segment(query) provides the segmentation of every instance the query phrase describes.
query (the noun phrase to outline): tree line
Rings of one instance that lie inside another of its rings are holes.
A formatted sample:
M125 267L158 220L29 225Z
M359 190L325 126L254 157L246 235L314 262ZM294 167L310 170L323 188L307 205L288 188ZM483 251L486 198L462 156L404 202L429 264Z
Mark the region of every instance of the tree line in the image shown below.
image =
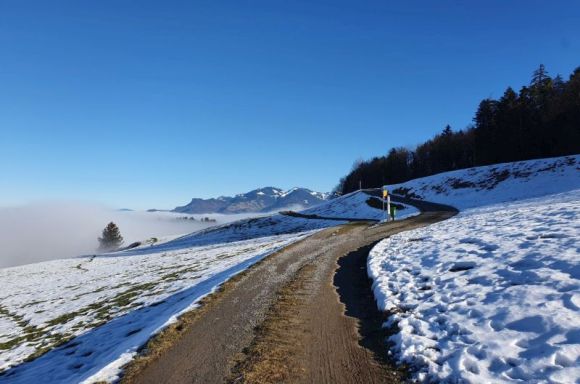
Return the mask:
M341 194L348 193L358 189L360 184L364 188L376 187L403 182L411 179L464 168L507 162L576 154L580 153L580 66L573 72L567 81L560 76L550 77L544 66L540 65L533 73L530 84L521 88L518 94L509 86L499 100L489 98L481 101L473 119L473 124L462 130L455 131L448 125L437 135L413 149L401 147L390 149L387 154L364 161L360 160L355 163L348 175L341 179L333 192Z

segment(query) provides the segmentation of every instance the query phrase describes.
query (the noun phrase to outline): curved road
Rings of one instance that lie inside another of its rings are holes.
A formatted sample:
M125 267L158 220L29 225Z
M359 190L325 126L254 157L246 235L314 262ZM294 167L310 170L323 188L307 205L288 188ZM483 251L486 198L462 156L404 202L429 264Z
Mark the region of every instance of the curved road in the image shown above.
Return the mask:
M268 383L277 382L300 383L380 383L400 381L403 374L389 363L384 342L385 330L380 327L386 315L377 311L366 273L366 259L369 249L380 240L396 233L424 226L449 218L457 213L453 207L394 197L393 201L413 204L423 211L420 215L404 220L381 224L355 223L323 230L268 257L225 285L220 292L209 297L201 308L191 312L180 334L158 353L144 359L122 379L127 383L218 383L231 382ZM365 191L370 194L381 194L377 191Z

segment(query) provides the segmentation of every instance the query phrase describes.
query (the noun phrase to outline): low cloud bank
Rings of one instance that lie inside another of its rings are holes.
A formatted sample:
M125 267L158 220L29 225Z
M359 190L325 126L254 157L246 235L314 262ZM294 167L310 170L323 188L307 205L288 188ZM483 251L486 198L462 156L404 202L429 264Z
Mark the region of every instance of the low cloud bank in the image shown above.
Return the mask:
M165 212L146 212L116 211L102 206L77 203L41 203L11 208L0 208L0 268L94 253L98 245L98 238L106 224L112 221L118 225L126 244L155 237L184 234L212 226L240 219L252 215L188 215ZM218 220L213 223L203 223L198 220L205 216ZM184 216L194 216L197 220L183 220Z

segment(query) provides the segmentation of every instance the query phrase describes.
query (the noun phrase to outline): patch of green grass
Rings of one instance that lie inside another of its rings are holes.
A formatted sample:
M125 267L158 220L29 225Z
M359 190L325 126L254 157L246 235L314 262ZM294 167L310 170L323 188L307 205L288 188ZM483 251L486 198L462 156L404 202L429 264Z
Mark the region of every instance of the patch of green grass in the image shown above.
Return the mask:
M0 350L9 350L18 345L23 341L24 341L24 338L22 337L17 337L15 338L14 338L5 342L0 343Z
M49 326L54 326L62 324L64 324L82 314L82 311L72 311L74 312L67 313L59 316L51 320L49 320L46 324Z
M26 320L25 320L23 316L12 312L6 308L4 306L0 305L0 315L1 315L8 318L14 322L19 326L22 327L26 327L30 321Z
M201 271L199 270L203 269L196 265L194 266L187 267L185 268L179 269L171 273L163 275L160 279L160 281L174 281L179 279L183 275L187 273L196 272Z
M178 271L163 275L161 278L161 280L166 281L174 281L178 279L181 275L182 274Z
M47 301L37 300L39 301L34 301L27 303L21 306L23 307L20 308L24 308L39 304L46 302Z
M53 349L67 342L72 339L72 336L67 334L68 335L58 334L50 335L50 341L38 348L31 354L24 359L24 362L28 362L33 360L39 357Z
M102 287L90 292L88 292L82 293L75 296L72 300L76 300L82 297L90 294L97 293L101 292L107 289L107 287Z

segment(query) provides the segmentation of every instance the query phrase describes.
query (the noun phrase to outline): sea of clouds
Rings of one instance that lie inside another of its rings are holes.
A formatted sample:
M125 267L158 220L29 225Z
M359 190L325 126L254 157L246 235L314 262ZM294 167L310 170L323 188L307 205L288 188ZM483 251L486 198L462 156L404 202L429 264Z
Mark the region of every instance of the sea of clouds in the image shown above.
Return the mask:
M165 212L120 211L96 204L69 202L46 202L14 207L0 208L0 268L95 253L98 246L98 238L106 224L112 221L119 226L125 245L150 238L190 233L207 227L237 220L253 215L221 215L217 214L199 215L189 215ZM201 222L199 218L207 216L217 221L209 223ZM193 217L197 220L182 220L186 216Z

